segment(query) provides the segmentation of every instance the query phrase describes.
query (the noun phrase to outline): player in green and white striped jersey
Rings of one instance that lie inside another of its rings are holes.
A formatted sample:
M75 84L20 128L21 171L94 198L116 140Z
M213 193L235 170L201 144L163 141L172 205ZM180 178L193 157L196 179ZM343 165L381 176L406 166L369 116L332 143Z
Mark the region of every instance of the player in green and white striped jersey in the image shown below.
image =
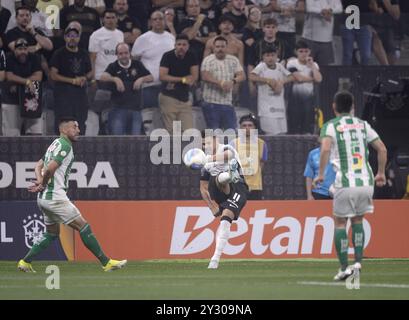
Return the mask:
M363 226L363 218L365 213L373 213L373 205L372 198L375 184L380 187L386 184L385 169L387 158L387 149L376 133L367 122L353 116L353 96L348 92L338 92L334 98L333 109L337 117L325 123L321 131L321 150L319 175L314 181L314 185L323 182L325 168L329 159L336 173L334 198L333 203L333 211L335 223L335 246L341 267L334 280L338 281L347 279L355 270L355 275L359 275L363 253L365 236ZM352 229L352 237L355 253L355 262L352 267L348 267L348 253L349 243L346 229L347 220L351 217ZM375 178L368 160L369 152L369 144L375 149L378 155L378 171Z
M60 229L59 223L68 225L79 232L81 239L86 247L98 258L102 265L104 271L110 271L122 268L127 263L127 259L121 261L110 259L105 255L90 227L74 204L69 200L66 193L68 186L68 179L74 159L72 143L78 140L80 130L77 121L72 118L65 118L60 120L59 131L60 129L60 137L54 140L47 150L43 158L39 160L35 168L36 180L33 185L27 189L31 192L38 192L38 197L37 202L40 209L43 213L46 226L46 231L40 241L32 247L25 257L18 262L18 269L25 272L35 272L32 267L31 262L34 257L50 245L52 241L58 238Z

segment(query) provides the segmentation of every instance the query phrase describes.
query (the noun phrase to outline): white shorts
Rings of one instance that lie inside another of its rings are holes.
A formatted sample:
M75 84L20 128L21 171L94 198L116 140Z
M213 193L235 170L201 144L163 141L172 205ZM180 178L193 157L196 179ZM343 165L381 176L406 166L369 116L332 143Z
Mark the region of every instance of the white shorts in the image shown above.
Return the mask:
M60 223L66 224L67 225L74 221L77 218L81 216L81 214L77 207L73 203L68 200L46 200L38 198L37 203L44 216L44 221L46 225L50 225Z
M260 119L260 126L263 132L267 135L274 135L287 133L287 119L285 118L273 118L260 116L259 121Z
M336 217L345 218L349 218L363 215L367 213L373 213L374 209L372 197L373 197L374 187L366 186L358 187L340 188L336 190L334 194L333 207L333 213Z

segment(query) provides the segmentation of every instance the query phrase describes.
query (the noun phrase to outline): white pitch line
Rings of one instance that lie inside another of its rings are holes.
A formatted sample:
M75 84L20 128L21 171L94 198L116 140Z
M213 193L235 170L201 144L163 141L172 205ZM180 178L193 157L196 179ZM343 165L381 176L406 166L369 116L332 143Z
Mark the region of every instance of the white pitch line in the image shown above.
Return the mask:
M368 283L366 284L361 282L360 285L361 287L376 288L384 288L405 289L409 289L409 284L402 284L372 283ZM301 281L296 284L307 285L328 286L345 286L345 282L327 282L307 281Z

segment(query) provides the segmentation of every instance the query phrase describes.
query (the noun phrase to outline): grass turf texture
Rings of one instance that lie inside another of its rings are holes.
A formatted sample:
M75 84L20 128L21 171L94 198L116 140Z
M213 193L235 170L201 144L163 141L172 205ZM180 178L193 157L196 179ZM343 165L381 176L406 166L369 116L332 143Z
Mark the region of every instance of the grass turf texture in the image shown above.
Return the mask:
M207 270L208 260L159 260L131 262L123 269L109 273L104 273L97 262L54 262L34 261L33 266L37 273L31 274L19 272L14 261L0 261L0 300L11 299L135 299L141 300L172 299L190 300L215 299L259 299L263 300L282 299L409 299L409 260L373 259L364 261L359 290L347 290L344 284L333 283L332 279L338 268L336 260L304 260L222 260L217 270ZM45 274L46 267L51 264L60 267L60 290L48 290L44 285L49 274Z

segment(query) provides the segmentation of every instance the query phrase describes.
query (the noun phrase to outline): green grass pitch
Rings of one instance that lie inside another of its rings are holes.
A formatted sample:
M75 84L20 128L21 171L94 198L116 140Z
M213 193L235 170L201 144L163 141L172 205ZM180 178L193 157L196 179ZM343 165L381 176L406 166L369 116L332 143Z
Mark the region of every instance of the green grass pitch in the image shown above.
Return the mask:
M225 299L229 300L254 299L268 300L287 299L409 299L409 260L374 259L364 261L359 290L349 290L342 284L331 282L338 268L336 260L225 260L221 261L218 270L207 270L208 260L159 260L129 262L126 268L110 273L104 273L98 263L68 262L51 262L37 261L32 264L38 273L28 274L17 271L15 261L0 261L0 300L11 299L125 299L150 300L173 299L188 300ZM48 276L44 271L49 264L58 266L60 270L60 290L47 290L45 284Z

